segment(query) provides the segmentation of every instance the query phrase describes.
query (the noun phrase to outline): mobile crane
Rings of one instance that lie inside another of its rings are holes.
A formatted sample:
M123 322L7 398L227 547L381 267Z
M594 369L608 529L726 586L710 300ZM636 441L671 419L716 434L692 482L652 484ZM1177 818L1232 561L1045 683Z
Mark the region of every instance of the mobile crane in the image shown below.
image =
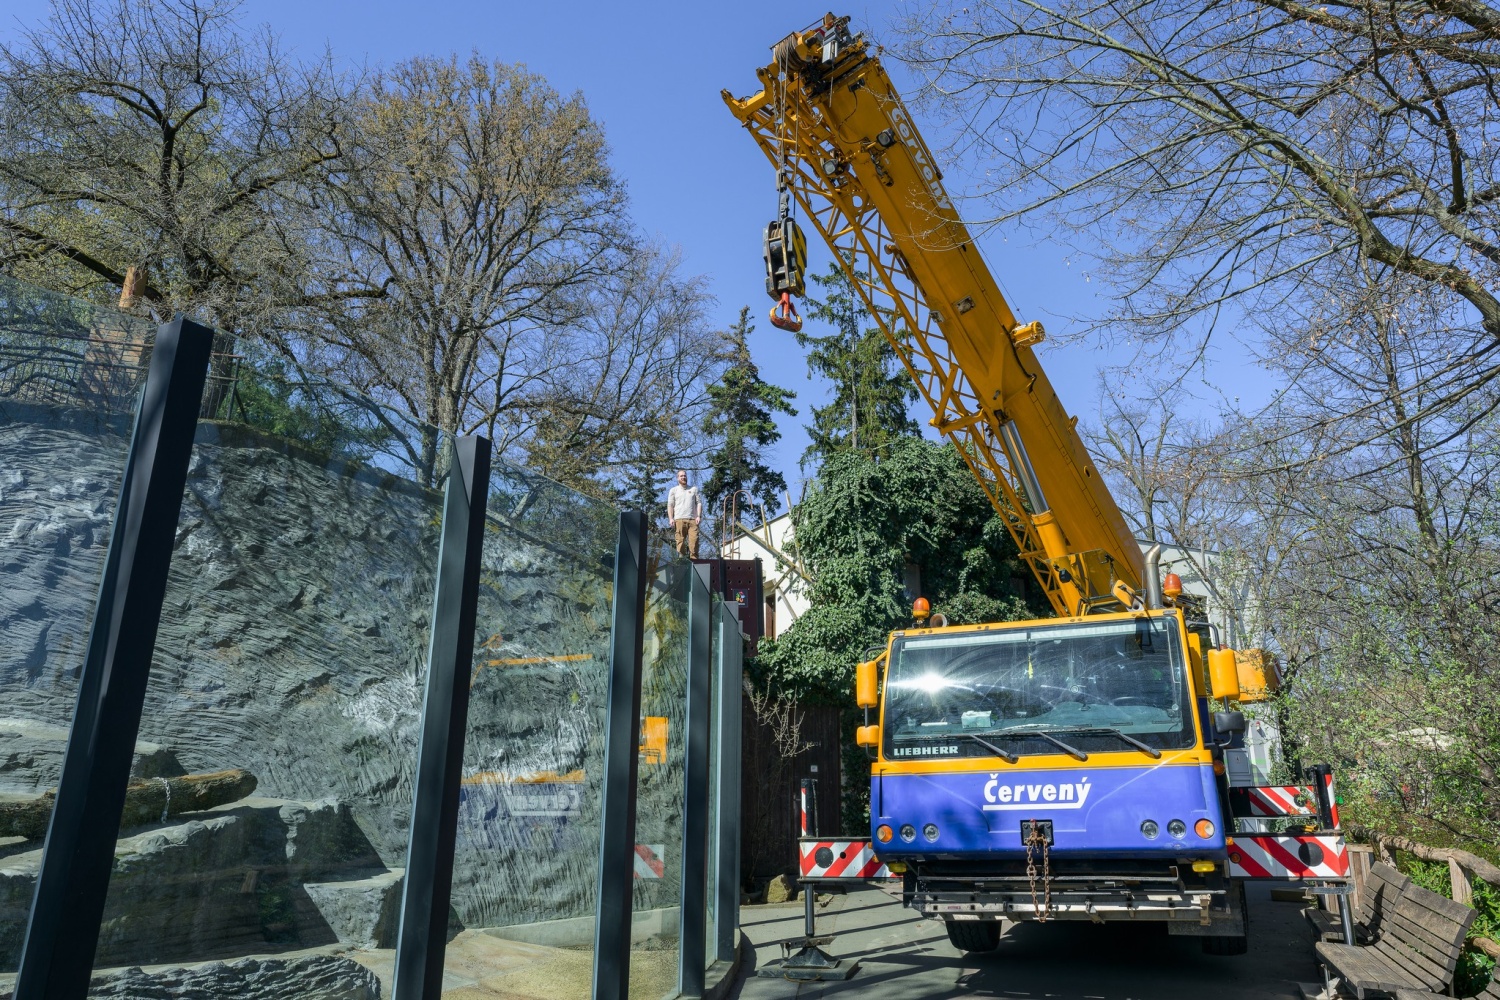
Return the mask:
M1144 556L1032 349L1046 336L1040 323L1018 321L943 186L943 175L870 44L832 14L774 45L772 62L757 70L762 90L744 99L722 96L776 170L779 210L764 236L772 324L795 331L808 261L797 209L821 235L932 409L932 425L955 445L1010 531L1058 617L1052 619L949 627L917 601L917 627L894 632L881 655L856 666L856 703L867 711L857 741L872 752L870 849L903 883L903 902L944 923L953 944L970 952L996 948L1001 920L1167 921L1170 933L1198 935L1210 953L1243 952L1248 923L1242 882L1251 877L1299 878L1335 887L1348 872L1343 843L1333 830L1329 785L1315 781L1319 835L1237 837L1223 752L1244 728L1243 714L1211 707L1266 698L1276 679L1267 658L1220 648L1173 576L1160 580L1157 546ZM831 849L826 859L803 860L804 878L839 866Z

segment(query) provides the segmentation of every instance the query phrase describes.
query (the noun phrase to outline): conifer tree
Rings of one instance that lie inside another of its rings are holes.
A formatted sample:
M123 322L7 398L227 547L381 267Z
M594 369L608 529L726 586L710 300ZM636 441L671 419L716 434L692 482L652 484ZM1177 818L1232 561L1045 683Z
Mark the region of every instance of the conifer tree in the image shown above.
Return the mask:
M808 430L811 442L800 462L818 466L834 455L852 451L873 459L886 458L897 439L920 436L920 428L908 414L908 404L917 398L917 389L900 364L892 347L877 326L864 326L868 315L844 270L834 262L826 275L812 275L812 280L827 292L822 300L809 300L811 319L833 325L834 331L823 336L805 332L796 334L799 345L808 348L808 368L833 384L833 398L826 406L810 408L813 420Z
M716 513L723 498L743 489L762 502L769 516L779 509L778 493L787 489L784 476L764 463L764 450L782 437L773 420L774 413L797 415L790 403L796 393L764 382L751 357L747 339L753 330L747 306L742 308L737 322L722 336L725 342L723 356L728 365L719 381L709 387L710 405L702 428L719 445L710 456L711 475L702 491L706 509Z

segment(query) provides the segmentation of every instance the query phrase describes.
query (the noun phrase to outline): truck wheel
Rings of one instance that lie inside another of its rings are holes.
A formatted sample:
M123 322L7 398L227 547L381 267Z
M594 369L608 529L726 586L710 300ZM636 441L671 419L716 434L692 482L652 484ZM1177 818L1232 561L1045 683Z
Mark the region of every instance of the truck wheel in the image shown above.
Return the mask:
M950 943L956 948L965 952L981 953L994 951L998 946L1000 935L1000 926L998 921L950 921L945 924Z
M1248 948L1248 940L1246 936L1206 936L1201 938L1203 952L1208 954L1222 956L1241 955L1246 953Z
M1228 936L1205 936L1200 939L1203 952L1210 955L1227 956L1246 954L1248 947L1248 929L1249 925L1248 906L1242 887L1238 894L1241 923L1247 934Z

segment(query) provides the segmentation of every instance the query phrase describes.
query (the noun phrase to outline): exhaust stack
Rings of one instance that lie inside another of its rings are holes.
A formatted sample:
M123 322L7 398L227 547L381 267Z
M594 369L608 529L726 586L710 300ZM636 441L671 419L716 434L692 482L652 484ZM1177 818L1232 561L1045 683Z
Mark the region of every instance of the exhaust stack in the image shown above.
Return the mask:
M1151 609L1157 609L1164 606L1161 581L1159 572L1162 547L1161 542L1155 542L1147 552L1145 559L1145 576L1144 585L1146 606Z

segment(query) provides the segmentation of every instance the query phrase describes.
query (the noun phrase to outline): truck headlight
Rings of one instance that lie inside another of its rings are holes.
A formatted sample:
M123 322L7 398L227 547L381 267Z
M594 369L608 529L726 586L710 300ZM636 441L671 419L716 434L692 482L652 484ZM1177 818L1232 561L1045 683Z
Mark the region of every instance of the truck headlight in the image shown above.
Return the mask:
M902 840L908 843L913 842L916 836L916 831L913 825L909 824L905 824L900 827L899 833Z
M923 834L926 840L930 842L934 842L939 838L940 830L935 824L929 823L923 827Z
M1156 821L1148 819L1142 823L1140 828L1143 835L1148 839L1155 839L1159 833L1159 827Z
M1170 836L1175 839L1180 839L1185 836L1187 828L1185 823L1179 819L1175 819L1168 821L1167 830Z

